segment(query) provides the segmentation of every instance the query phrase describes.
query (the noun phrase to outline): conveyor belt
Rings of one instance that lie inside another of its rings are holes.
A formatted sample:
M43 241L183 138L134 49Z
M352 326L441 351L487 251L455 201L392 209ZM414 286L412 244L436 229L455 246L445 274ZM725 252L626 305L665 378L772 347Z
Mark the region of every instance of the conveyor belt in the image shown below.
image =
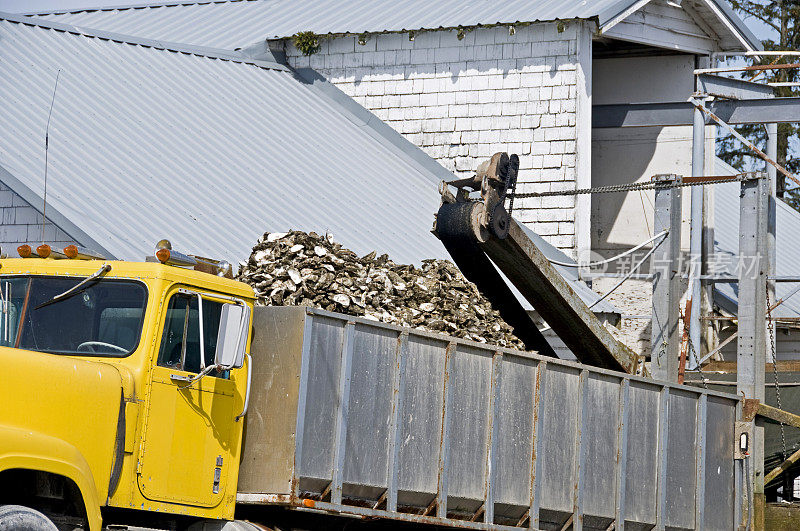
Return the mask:
M502 240L491 234L482 234L476 228L475 215L484 205L472 202L443 203L437 215L436 233L462 272L492 303L511 326L523 336L518 336L530 348L545 353L542 349L543 337L493 266L492 262L501 270L580 361L592 366L633 373L637 366L637 355L614 338L556 270L515 221L511 218L508 236ZM554 351L548 346L548 356Z
M505 321L514 329L514 334L525 344L526 349L536 351L540 354L552 357L558 356L519 302L476 241L471 226L472 211L479 203L452 203L441 205L437 219L437 235L465 277L475 284L481 292L499 312Z

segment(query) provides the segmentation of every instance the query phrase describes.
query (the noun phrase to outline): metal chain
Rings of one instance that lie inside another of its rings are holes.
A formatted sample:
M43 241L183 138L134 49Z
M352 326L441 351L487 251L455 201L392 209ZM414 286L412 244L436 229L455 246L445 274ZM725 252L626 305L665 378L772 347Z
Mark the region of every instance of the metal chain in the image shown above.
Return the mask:
M735 179L714 181L696 181L675 183L663 182L638 182L625 184L604 186L571 190L541 192L515 193L511 196L522 199L537 197L560 196L590 194L622 192L644 190L677 188L734 182L742 181L745 174L736 174Z
M699 358L697 354L694 346L691 337L687 335L687 339L689 350L697 365L697 370L701 378L701 381L704 389L708 389L706 382L706 377L702 370Z
M516 195L517 175L515 175L512 180L508 184L507 195L509 199L508 214L510 218L513 212L514 200Z
M769 293L769 289L766 289L766 296L767 318L767 326L769 334L770 343L773 365L773 369L776 393L776 403L778 409L782 409L779 379L777 368L777 359L775 338L774 331L774 322L772 317L770 308L771 304ZM785 461L787 457L787 449L784 425L781 421L780 426L782 445L782 460Z

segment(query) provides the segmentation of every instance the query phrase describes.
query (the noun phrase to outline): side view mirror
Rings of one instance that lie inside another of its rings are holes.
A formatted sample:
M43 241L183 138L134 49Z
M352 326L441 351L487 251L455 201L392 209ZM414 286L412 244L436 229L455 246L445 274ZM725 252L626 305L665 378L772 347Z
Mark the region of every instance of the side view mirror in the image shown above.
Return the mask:
M244 365L245 352L248 336L249 314L249 308L243 305L223 304L221 313L215 357L215 365L231 368L240 368Z

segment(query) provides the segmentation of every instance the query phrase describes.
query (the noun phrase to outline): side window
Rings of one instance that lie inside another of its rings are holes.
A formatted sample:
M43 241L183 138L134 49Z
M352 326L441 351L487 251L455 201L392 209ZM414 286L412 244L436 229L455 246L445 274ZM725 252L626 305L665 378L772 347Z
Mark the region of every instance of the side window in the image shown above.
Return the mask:
M179 293L172 296L168 304L158 361L158 365L195 373L201 372L202 365L208 366L214 363L220 319L223 303L202 298L202 311L197 295ZM214 371L210 375L227 378L227 373L218 373ZM205 364L200 362L202 339ZM202 336L201 340L200 317L202 313Z

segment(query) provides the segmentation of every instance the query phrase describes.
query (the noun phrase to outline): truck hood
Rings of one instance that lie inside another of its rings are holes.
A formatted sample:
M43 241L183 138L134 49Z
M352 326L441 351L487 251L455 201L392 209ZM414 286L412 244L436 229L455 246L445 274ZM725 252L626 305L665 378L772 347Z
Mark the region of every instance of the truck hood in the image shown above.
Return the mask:
M120 422L126 396L131 396L134 391L131 375L111 364L0 346L0 364L5 372L0 390L0 426L22 429L34 434L55 438L74 448L90 467L99 500L105 500L108 494L109 482L119 446L118 439L124 436L124 423ZM0 454L25 450L6 448L0 440Z

